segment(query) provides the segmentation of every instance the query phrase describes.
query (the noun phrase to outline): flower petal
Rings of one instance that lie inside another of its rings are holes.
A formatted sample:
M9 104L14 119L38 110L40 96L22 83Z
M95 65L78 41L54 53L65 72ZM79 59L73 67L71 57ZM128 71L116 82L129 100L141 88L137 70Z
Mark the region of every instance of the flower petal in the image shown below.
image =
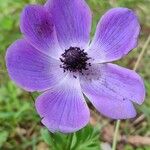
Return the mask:
M95 59L95 62L103 63L104 62L109 62L117 60L121 58L127 54L130 51L137 46L137 39L139 34L140 28L140 26L137 18L135 14L130 9L124 8L114 8L110 10L102 17L102 18L98 24L95 36L93 41L90 47L88 52L91 57Z
M82 48L83 47L89 42L90 38L91 22L92 18L91 16L91 12L88 6L84 0L48 0L45 6L52 15L52 18L56 27L57 36L59 41L59 42L63 48L68 48L71 46L77 46Z
M89 99L90 97L90 100L97 110L103 114L101 115L103 115L110 118L115 119L125 119L134 118L136 116L136 112L134 107L131 101L127 100L123 101L119 100L118 99L114 97L101 95L100 97L94 96L95 97L91 96L93 97L88 96Z
M37 50L27 42L24 40L18 40L9 47L7 51L6 58L6 63L8 71L9 74L11 79L16 82L19 86L28 91L41 91L45 90L58 83L65 76L63 72L63 68L62 70L59 65L59 61L52 58Z
M68 75L60 84L49 91L46 92L37 98L36 103L36 107L37 111L43 119L42 118L42 122L51 132L55 132L59 131L65 133L74 132L82 128L88 123L89 119L89 114L90 116L89 110L85 101L80 87L79 80L72 77Z
M20 26L22 32L25 36L29 42L31 42L32 45L42 52L47 54L56 58L62 54L62 51L59 45L56 34L54 25L53 24L52 19L50 15L43 6L37 5L28 5L23 11L21 15L21 19Z
M145 90L143 82L139 75L137 74L133 71L111 64L99 65L98 64L93 67L94 71L90 70L90 72L94 72L93 78L91 75L91 79L83 78L81 75L81 86L83 90L83 92L100 112L106 116L116 119L122 119L131 118L135 116L135 111L131 102L131 101L140 104L142 104L144 100L145 96Z

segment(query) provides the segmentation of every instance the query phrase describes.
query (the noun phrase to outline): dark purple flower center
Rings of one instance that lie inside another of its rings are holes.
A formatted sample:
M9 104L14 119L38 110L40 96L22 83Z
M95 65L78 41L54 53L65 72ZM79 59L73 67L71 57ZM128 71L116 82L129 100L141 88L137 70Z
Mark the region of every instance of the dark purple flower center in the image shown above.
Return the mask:
M62 69L63 67L64 71L77 72L78 72L82 73L83 70L88 70L88 66L92 65L89 63L88 62L89 58L90 59L88 56L88 54L79 48L77 47L70 47L69 49L65 50L65 51L61 56L63 57L61 58L60 59L63 64L61 66Z

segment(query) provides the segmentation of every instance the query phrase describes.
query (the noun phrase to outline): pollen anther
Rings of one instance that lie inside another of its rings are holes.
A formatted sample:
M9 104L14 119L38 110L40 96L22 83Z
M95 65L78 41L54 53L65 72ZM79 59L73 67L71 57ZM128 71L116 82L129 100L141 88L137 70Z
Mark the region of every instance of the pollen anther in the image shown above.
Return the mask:
M59 66L64 69L64 73L66 71L74 72L78 72L82 73L83 70L88 70L88 67L92 65L87 61L91 58L87 56L89 55L78 47L70 47L69 49L65 50L65 51L61 56L60 60L62 63L63 64Z

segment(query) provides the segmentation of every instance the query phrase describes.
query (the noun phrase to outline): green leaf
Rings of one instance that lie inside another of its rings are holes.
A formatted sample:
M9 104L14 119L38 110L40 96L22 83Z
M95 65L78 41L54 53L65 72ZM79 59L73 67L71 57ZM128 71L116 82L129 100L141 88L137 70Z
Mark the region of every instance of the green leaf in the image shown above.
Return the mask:
M53 144L52 140L53 142L53 140L50 134L50 133L47 129L43 128L42 127L41 132L42 138L46 144L50 145L49 146Z
M7 16L6 16L2 18L0 24L1 28L3 28L5 30L10 30L12 28L13 24L13 22L11 18Z
M89 125L87 126L81 130L74 134L76 134L76 144L75 142L73 149L71 150L84 150L82 149L89 150L87 149L92 150L100 150L99 134L100 132L98 128L97 127L93 127Z
M8 137L8 135L9 135L7 131L0 131L0 147L2 147L2 146L6 141Z
M53 150L63 150L67 148L68 150L68 142L70 146L69 149L70 150L100 150L99 134L100 132L98 128L90 125L87 126L79 131L75 133L70 134L56 133L53 134L48 131L47 129L43 129L41 130L42 138L51 148ZM73 138L70 138L71 137Z

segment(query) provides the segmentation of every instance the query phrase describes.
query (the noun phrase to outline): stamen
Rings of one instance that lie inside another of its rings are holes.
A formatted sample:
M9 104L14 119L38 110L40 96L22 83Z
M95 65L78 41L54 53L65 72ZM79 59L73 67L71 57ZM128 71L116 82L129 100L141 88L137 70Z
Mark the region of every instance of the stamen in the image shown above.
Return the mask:
M86 52L85 53L83 49L82 51L79 47L70 47L69 49L65 50L65 52L61 55L62 57L61 56L60 60L62 63L63 64L59 66L64 69L64 72L68 71L73 72L77 72L84 73L81 71L85 70L88 70L88 66L91 66L91 63L88 63L88 61L90 58Z

